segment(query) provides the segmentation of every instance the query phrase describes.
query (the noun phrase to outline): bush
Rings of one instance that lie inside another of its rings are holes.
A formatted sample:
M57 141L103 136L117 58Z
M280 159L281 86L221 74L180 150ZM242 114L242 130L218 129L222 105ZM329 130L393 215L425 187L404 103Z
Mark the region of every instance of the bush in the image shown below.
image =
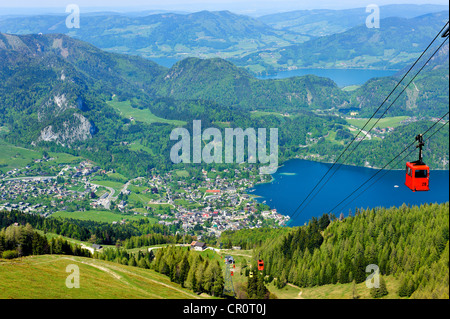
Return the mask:
M17 250L7 250L2 253L2 258L5 259L13 259L18 257L18 253Z

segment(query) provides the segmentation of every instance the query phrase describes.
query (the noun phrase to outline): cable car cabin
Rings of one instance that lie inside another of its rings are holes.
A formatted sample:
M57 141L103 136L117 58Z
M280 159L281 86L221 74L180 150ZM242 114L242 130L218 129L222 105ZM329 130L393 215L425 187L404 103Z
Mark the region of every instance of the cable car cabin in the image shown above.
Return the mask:
M429 191L429 167L422 162L417 161L415 162L406 162L406 174L405 185L413 191L413 192L418 191Z
M415 147L419 149L419 160L412 162L406 162L406 172L405 185L413 191L413 192L418 191L429 191L429 168L422 160L422 148L424 145L422 133L416 136L415 140L420 143Z
M264 269L264 264L263 260L258 260L258 269L259 271L263 271Z

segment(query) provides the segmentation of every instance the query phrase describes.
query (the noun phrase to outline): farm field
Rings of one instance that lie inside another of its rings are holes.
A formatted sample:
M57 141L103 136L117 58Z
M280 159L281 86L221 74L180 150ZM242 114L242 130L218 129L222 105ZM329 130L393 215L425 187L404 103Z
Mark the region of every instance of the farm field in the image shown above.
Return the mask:
M21 168L25 166L31 162L35 159L42 158L42 152L35 151L12 145L0 139L0 150L1 148L0 157L0 172L6 172L12 169L17 168Z
M43 151L37 151L13 145L5 141L0 139L0 172L6 172L12 169L17 169L22 168L27 165L31 165L33 168L33 160L42 159L43 155ZM42 165L46 166L62 164L75 164L85 160L81 157L74 156L66 153L60 153L48 152L48 156L54 159L47 162L43 162Z
M176 125L184 125L187 124L183 121L173 120L169 120L158 117L151 113L151 111L147 109L143 109L133 108L130 101L124 101L120 102L116 100L113 100L106 103L117 110L120 115L126 118L130 118L131 117L135 120L150 124L155 123L164 123Z
M62 211L56 212L51 215L54 217L69 218L83 220L89 220L98 222L102 222L111 223L115 221L118 222L123 219L130 220L135 220L144 218L148 218L140 214L136 215L130 214L132 215L127 215L114 213L110 211L102 210L91 210L87 211L80 211L72 212Z
M108 180L92 180L92 184L99 185L112 188L116 191L115 195L119 195L118 194L123 187L124 185L124 183Z
M377 123L375 127L385 128L389 127L393 127L394 128L399 126L401 122L409 118L407 117L409 116L398 116L394 117L391 117L383 118ZM366 118L363 118L359 119L346 119L346 121L350 124L355 126L359 128L362 128L366 123L368 119ZM366 126L367 129L371 128L375 123L378 119L377 118L373 118Z

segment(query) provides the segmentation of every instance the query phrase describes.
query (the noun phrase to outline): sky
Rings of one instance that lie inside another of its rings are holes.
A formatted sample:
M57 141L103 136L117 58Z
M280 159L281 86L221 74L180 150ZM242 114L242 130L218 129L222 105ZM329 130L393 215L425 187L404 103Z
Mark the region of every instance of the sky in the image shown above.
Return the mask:
M314 1L308 0L161 0L70 0L66 1L56 0L0 0L0 15L5 14L13 14L25 11L39 14L49 12L55 13L60 11L64 12L65 7L69 4L77 4L82 12L103 11L115 11L120 12L150 10L163 10L193 12L203 10L229 10L236 13L249 14L263 14L296 10L313 9L339 9L364 7L370 4L375 4L379 6L390 4L437 4L448 5L448 0L318 0Z

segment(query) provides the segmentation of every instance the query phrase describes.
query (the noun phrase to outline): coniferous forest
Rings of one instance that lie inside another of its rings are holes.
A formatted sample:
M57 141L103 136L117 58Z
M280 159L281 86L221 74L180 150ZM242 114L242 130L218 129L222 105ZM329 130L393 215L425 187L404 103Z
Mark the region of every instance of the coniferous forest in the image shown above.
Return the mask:
M183 287L186 287L198 293L204 292L210 295L219 297L223 295L224 287L224 277L222 269L218 261L211 260L193 252L179 247L171 246L169 247L157 250L152 268L157 271L170 277L171 281L178 283Z
M392 292L401 297L422 298L448 298L449 270L449 203L409 207L405 205L395 208L359 209L344 219L324 214L320 219L312 218L306 226L268 230L258 229L249 229L227 232L223 238L222 247L243 244L248 249L254 249L253 255L264 260L265 267L260 276L251 277L247 270L248 282L246 293L248 298L270 298L263 281L274 280L275 285L280 288L289 283L302 287L312 287L330 284L363 283L371 273L365 268L372 264L378 269L381 276L380 287L371 292L375 299L388 294L384 280L387 275L399 281L398 291ZM141 225L141 231L146 233L135 237L131 231L122 239L115 240L116 248L105 248L102 253L95 252L94 258L155 270L169 277L172 281L199 293L204 292L216 296L222 296L224 284L224 273L219 263L182 247L171 246L153 251L130 253L126 249L158 244L173 244L183 242L182 236L173 236L168 228L164 230ZM60 238L48 240L32 228L42 229L43 225L38 222L41 217L15 212L2 212L2 229L0 233L0 252L3 258L15 258L22 256L44 254L66 254L82 256L91 256L89 252ZM68 221L58 226L56 219L45 219L45 225L54 225L50 230L62 232L65 228L79 229ZM135 229L137 225L131 223L120 227ZM65 233L70 237L75 237L75 233ZM212 244L220 245L220 241Z
M446 203L409 207L405 205L399 208L358 210L354 215L341 220L335 218L322 232L318 220L312 219L307 226L295 229L289 234L274 239L262 245L258 250L266 265L265 274L277 277L281 281L292 283L301 287L310 287L328 284L360 282L365 281L369 274L366 270L367 265L377 265L382 276L393 276L402 282L397 292L400 297L432 298L448 298L449 226L449 205Z
M72 255L76 256L91 257L90 251L81 248L81 246L73 244L62 238L53 238L49 239L35 231L29 223L25 225L14 224L0 230L0 258L9 259L33 255L54 254Z

